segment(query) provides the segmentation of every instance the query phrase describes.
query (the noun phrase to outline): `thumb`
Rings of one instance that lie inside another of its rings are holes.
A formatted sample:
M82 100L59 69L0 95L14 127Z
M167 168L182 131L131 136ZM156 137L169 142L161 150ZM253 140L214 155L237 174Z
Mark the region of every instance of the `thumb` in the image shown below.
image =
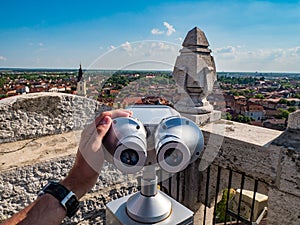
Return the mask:
M101 141L109 129L111 125L112 121L112 120L110 116L106 116L98 123L97 128L98 135L101 139Z

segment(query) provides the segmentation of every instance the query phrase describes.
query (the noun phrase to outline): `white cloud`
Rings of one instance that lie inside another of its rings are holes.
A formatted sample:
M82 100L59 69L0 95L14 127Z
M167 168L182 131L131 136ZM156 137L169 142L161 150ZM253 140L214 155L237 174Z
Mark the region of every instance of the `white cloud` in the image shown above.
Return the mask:
M126 51L129 52L131 52L133 49L131 45L127 40L125 43L121 44L121 48Z
M297 47L290 49L289 50L290 56L295 57L300 56L300 48L298 45Z
M225 46L227 47L217 48L213 50L215 60L217 65L217 69L221 71L281 71L292 72L299 71L298 63L300 59L300 46L285 49L281 48L248 49L244 46Z
M6 61L7 60L6 57L2 56L0 56L0 61Z
M152 34L155 35L159 35L164 34L164 31L162 31L156 28L153 28L151 31Z
M114 45L110 45L109 48L111 50L116 48Z
M39 44L38 42L38 46L40 46L40 47L44 46L44 43L40 42Z
M214 50L214 53L219 54L225 54L234 53L236 52L236 48L232 46L225 46L227 47L218 48Z
M157 28L153 28L151 31L152 34L155 35L159 35L166 34L168 36L172 35L175 31L176 32L175 28L167 22L163 22L163 24L166 29L166 31L160 30Z
M91 68L113 69L128 68L158 69L166 69L171 70L173 67L180 48L182 46L167 42L160 41L144 40L146 41L134 42L129 42L127 41L105 54L96 61L91 66Z
M213 50L214 55L218 58L221 59L227 60L231 60L236 58L238 53L237 50L237 48L233 46L227 46L225 47L217 48Z
M173 25L171 25L167 22L164 22L163 24L167 29L166 35L169 36L173 34L175 31L176 33L175 27L174 29Z

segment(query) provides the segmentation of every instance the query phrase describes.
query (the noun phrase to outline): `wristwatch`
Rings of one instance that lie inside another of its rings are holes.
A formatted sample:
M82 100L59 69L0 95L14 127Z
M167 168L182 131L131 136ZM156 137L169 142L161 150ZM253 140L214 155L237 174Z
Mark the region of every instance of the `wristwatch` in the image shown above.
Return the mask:
M56 198L60 203L65 210L66 210L67 214L68 217L72 217L76 213L79 208L79 202L73 192L68 190L68 189L59 183L58 182L50 181L49 181L47 185L43 187L43 188L38 195L39 196L43 195L47 193L50 194Z

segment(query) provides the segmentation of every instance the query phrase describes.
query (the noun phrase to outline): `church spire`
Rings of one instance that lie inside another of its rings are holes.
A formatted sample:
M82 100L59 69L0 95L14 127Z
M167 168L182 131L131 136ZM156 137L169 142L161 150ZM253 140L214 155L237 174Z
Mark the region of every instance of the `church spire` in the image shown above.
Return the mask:
M81 81L83 77L83 73L81 65L81 64L80 62L80 67L78 73L77 82Z

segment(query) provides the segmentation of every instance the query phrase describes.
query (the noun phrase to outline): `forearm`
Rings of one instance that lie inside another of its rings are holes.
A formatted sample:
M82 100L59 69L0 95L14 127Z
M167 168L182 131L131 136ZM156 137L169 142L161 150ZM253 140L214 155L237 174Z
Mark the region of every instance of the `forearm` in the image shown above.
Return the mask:
M100 116L95 119L95 122L86 127L82 134L81 140L79 146L79 150L77 154L76 160L71 170L65 179L59 182L65 187L76 195L77 199L79 199L94 186L96 182L104 162L104 154L101 148L102 139L107 132L112 122L112 118L121 117L127 117L132 115L132 112L124 110L116 110L114 111L103 112ZM1 225L25 224L32 225L53 225L60 224L66 215L66 211L64 208L56 198L49 194L44 195L39 197L32 203L20 212L16 214Z
M44 194L36 199L35 201L18 213L13 216L9 219L2 225L10 225L19 224L38 225L42 224L45 225L49 224L50 225L60 224L66 215L66 212L59 202L56 198L49 194ZM73 167L65 179L59 182L69 190L75 193L76 197L79 199L87 192L93 187L97 180L99 174L92 169L84 160L80 152L78 152L76 161ZM100 160L100 163L102 167L103 161Z
M26 225L35 225L39 224L48 225L54 225L58 224L59 225L66 215L65 209L61 206L59 202L56 198L49 194L45 194L45 195L38 197L35 201L18 213L13 216L1 225L11 225L15 224Z

